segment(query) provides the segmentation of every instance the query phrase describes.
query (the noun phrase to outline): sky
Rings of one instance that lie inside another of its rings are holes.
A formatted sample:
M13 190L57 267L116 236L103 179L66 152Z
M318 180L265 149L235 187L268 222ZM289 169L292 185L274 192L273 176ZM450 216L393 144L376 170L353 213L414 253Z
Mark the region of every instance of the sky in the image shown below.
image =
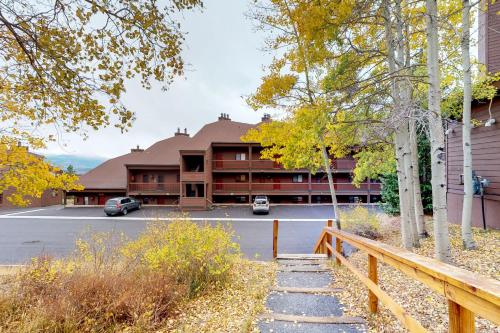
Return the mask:
M177 128L186 128L191 135L195 134L205 123L216 121L220 113L228 113L233 121L256 123L262 118L262 112L256 112L247 106L244 97L255 91L263 74L262 67L270 61L271 56L261 50L265 36L260 32L256 32L252 21L244 16L249 7L249 0L204 0L204 10L185 13L181 22L183 31L187 32L183 55L184 60L188 65L184 77L177 78L167 91L162 91L159 84L148 90L143 89L138 82L132 81L127 84L127 91L122 100L128 107L136 113L136 120L130 130L123 134L117 129L113 127L88 132L89 138L85 141L78 134L65 134L60 142L50 144L41 154L70 154L110 158L130 152L130 149L138 145L142 148L146 148L158 141L173 135Z

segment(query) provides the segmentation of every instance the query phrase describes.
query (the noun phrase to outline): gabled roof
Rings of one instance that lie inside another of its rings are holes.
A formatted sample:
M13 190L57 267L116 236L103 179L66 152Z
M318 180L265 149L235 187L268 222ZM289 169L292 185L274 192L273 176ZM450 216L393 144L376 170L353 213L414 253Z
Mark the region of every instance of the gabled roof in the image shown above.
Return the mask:
M139 154L134 160L134 161L126 164L133 165L160 165L171 166L180 165L180 158L179 151L190 144L191 138L186 135L177 135L157 142Z
M197 132L184 149L189 150L205 150L209 148L212 143L241 143L241 137L250 129L257 125L245 123L236 122L226 119L221 119L221 120L205 125Z
M132 152L109 160L104 162L95 168L86 173L80 177L79 182L81 184L87 189L125 189L127 181L127 173L125 165L138 159L141 152Z
M241 136L256 125L232 121L228 119L219 119L221 120L205 125L191 139L188 135L178 134L174 136L157 142L143 151L136 151L108 160L80 177L80 183L87 189L120 189L125 190L127 185L127 170L126 165L157 166L179 166L180 155L179 150L205 150L209 148L212 143L241 143Z

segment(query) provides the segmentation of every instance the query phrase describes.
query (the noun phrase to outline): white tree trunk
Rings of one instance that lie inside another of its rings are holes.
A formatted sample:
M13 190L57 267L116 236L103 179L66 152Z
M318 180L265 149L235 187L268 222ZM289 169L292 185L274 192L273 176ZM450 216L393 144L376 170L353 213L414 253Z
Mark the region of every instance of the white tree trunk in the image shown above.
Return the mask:
M399 198L400 206L401 234L403 247L410 250L413 246L413 240L410 222L410 208L409 210L410 203L409 192L407 187L408 183L405 174L405 147L404 149L405 134L401 132L401 129L398 129L395 135L396 162L398 181Z
M404 124L397 124L394 139L395 150L398 181L398 187L400 206L400 216L402 244L405 248L412 249L412 240L409 220L410 216L408 209L409 207L408 194L405 190L407 186L405 175L404 156L404 143L405 141ZM400 86L399 81L394 76L397 70L392 22L389 5L389 1L385 0L383 3L383 8L385 20L385 34L387 50L387 58L389 70L391 77L391 93L393 100L393 108L396 117L402 112L401 103Z
M411 242L413 247L420 247L418 232L416 216L415 203L415 187L413 175L413 168L411 154L411 148L410 135L408 129L408 121L405 125L405 130L403 134L405 139L403 147L403 151L404 165L405 170L404 175L406 183L406 188L407 196L408 213L409 217L408 220Z
M410 139L410 143L411 147L410 149L412 164L412 173L414 189L414 203L416 219L418 234L419 238L428 238L428 233L425 226L424 215L420 184L419 168L418 155L418 145L415 120L412 116L409 123Z
M340 230L341 229L341 225L339 216L338 211L338 204L336 196L336 191L334 185L333 178L330 161L327 149L325 145L322 145L321 149L322 149L324 165L325 171L327 174L330 191L332 203L334 214L334 219L336 222L336 228Z
M438 33L437 0L426 0L426 17L427 47L427 66L429 78L428 108L429 108L427 117L429 124L429 131L431 151L431 169L432 173L431 182L432 186L434 235L435 239L435 255L437 259L446 262L450 262L451 258L447 216L446 187L445 150L444 131L442 122L440 106L441 100L439 63L439 48Z
M402 173L403 189L403 197L407 217L404 221L406 223L405 228L407 233L405 242L409 242L410 247L419 246L419 240L416 225L414 202L414 194L411 158L409 128L408 130L410 112L411 98L411 83L405 75L408 75L410 59L404 56L408 56L405 48L404 23L401 5L401 1L396 1L394 9L395 19L395 28L397 37L396 50L397 48L396 67L398 69L400 78L397 79L399 95L399 108L398 113L401 120L397 130L400 135L400 142L402 151L403 165Z
M465 249L472 249L476 247L472 236L472 213L473 195L472 172L471 130L471 104L472 100L471 83L470 43L470 11L471 5L469 0L463 0L462 17L462 38L461 43L463 67L463 82L464 86L463 95L463 128L462 132L463 136L463 162L464 190L462 216L462 235L463 245Z

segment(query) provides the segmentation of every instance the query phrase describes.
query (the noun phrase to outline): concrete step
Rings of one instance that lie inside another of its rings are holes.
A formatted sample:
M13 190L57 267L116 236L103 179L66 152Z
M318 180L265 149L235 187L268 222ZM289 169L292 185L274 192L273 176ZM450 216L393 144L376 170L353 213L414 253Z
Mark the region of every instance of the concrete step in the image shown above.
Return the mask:
M322 288L318 287L316 288L294 287L275 287L271 290L278 292L291 293L301 293L322 294L328 294L340 292L343 290L340 288L330 288L326 287Z
M330 270L326 268L322 267L318 265L306 265L308 266L300 265L293 265L289 266L282 266L277 270L284 272L329 272Z
M276 285L279 287L291 287L320 288L329 287L332 281L332 275L328 272L277 272L276 281L277 281Z
M305 323L328 324L363 324L364 320L359 317L333 316L326 317L308 316L291 315L278 313L266 313L260 316L265 320L273 320L293 322L300 323Z
M278 259L277 262L280 265L286 266L293 265L324 265L328 263L330 261L323 259Z
M367 332L365 326L362 324L325 324L293 322L287 321L272 320L266 321L259 321L258 327L261 333L306 333L360 333Z
M325 254L278 254L276 258L278 260L295 260L299 259L299 260L303 259L308 260L312 260L316 259L317 260L322 259L326 259L329 257Z
M267 298L266 307L268 309L274 313L301 316L324 317L338 317L343 315L343 307L337 297L330 295L303 293L293 293L271 292Z

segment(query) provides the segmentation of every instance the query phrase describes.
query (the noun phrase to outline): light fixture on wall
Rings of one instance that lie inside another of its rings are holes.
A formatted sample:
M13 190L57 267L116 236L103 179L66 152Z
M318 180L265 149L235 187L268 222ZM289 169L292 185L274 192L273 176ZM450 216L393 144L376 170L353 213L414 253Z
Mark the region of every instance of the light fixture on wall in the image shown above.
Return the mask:
M485 127L489 127L496 123L496 122L495 118L489 118L485 123L484 127L485 125Z
M460 124L455 120L452 120L448 121L448 127L445 132L445 135L448 135L455 132L455 128Z

